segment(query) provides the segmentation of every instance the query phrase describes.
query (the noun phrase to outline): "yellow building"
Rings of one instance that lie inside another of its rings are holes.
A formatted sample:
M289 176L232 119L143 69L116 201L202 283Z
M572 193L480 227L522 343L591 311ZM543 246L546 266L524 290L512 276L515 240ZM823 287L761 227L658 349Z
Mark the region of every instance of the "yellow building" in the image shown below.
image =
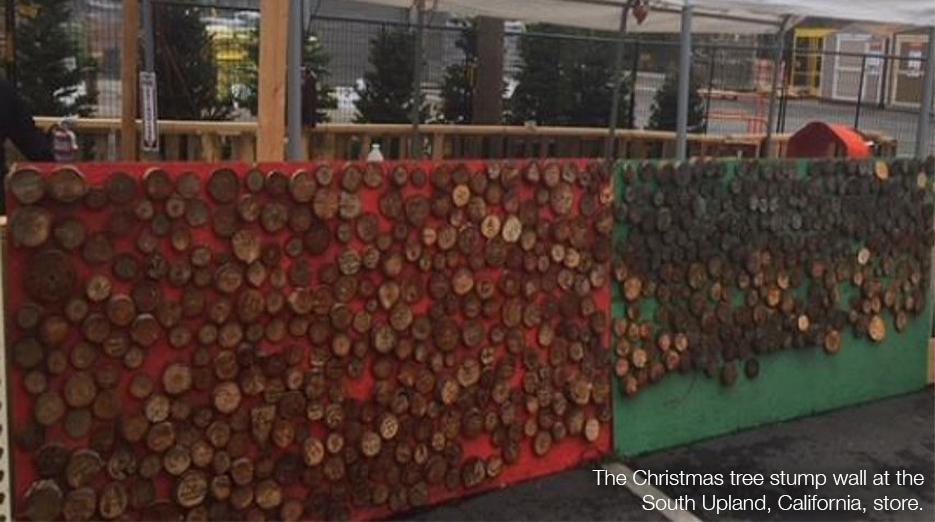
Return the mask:
M805 27L794 29L792 48L792 61L793 67L789 87L791 91L802 95L813 96L820 96L821 90L822 52L824 48L824 38L837 29L832 28L818 27Z

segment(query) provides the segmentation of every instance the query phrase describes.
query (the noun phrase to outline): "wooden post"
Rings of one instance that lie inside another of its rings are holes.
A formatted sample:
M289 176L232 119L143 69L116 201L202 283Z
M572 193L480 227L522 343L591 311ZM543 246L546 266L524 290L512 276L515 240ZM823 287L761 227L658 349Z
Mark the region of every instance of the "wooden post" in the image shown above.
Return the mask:
M260 6L260 35L258 109L257 151L258 161L283 161L284 157L286 78L286 68L289 2L280 0L262 0Z
M138 50L139 46L138 39L140 14L139 5L139 0L126 0L123 4L123 42L121 66L122 99L121 122L121 159L125 161L136 161L138 157L138 145L136 123L136 119L138 108Z
M472 123L477 124L499 124L502 118L503 74L504 64L503 54L504 22L500 19L481 16L477 18L477 46L478 58L476 82L476 87L473 98Z

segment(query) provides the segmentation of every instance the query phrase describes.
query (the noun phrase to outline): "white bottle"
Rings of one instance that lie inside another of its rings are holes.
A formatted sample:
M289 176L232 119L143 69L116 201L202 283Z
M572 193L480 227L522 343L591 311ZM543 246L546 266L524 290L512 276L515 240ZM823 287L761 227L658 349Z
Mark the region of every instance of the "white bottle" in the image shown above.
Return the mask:
M384 158L380 149L380 144L375 143L371 145L371 149L367 156L367 162L383 162Z

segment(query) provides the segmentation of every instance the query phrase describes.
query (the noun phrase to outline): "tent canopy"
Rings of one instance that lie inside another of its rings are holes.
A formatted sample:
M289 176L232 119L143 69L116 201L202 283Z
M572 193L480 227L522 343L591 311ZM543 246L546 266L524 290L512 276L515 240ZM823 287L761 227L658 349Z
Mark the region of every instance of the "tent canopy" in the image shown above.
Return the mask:
M676 33L680 28L680 11L688 2L695 7L693 32L742 34L775 33L786 16L791 16L793 20L808 16L867 22L925 26L935 24L935 0L890 0L883 2L876 0L819 0L649 0L650 14L642 24L630 23L628 32ZM621 9L629 0L425 0L426 8L466 16L486 16L530 22L537 22L613 31L618 29ZM400 7L411 7L414 0L363 0L367 2Z

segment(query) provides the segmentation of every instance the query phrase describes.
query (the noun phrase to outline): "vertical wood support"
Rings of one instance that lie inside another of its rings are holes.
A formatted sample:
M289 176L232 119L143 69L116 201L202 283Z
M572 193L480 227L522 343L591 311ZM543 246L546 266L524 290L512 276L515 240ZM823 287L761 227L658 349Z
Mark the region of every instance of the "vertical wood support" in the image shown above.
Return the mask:
M259 69L257 151L258 161L282 161L284 157L286 83L286 66L290 2L279 0L262 0L260 6L260 36Z
M125 161L136 161L138 157L138 144L136 124L136 119L138 108L138 73L139 51L138 38L139 34L140 12L139 0L124 0L123 5L123 39L121 67L121 84L122 88L121 109L121 159Z

